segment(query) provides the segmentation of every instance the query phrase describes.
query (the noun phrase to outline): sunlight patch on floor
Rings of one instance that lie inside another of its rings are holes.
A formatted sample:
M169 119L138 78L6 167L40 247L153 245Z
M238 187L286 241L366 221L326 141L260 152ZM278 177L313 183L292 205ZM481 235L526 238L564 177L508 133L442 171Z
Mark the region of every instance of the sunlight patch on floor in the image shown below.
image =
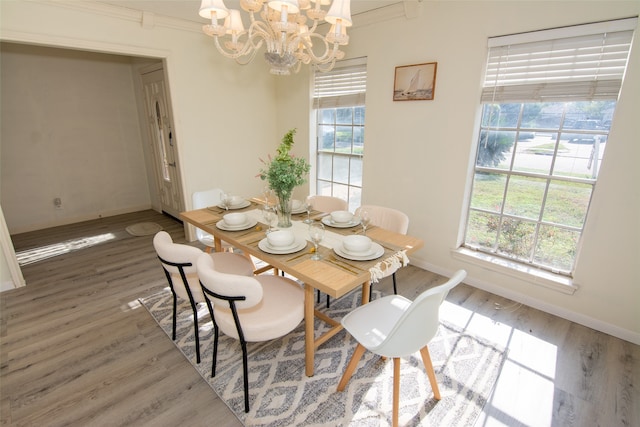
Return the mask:
M68 240L66 241L16 252L16 257L20 266L26 265L45 260L53 257L72 252L103 243L115 239L116 235L112 233L105 233L99 235Z
M441 319L464 328L470 333L508 349L508 355L500 374L494 392L475 426L548 426L552 424L558 351L557 346L512 326L451 303L445 300L441 306L440 315ZM486 414L490 407L489 414L500 414L497 418Z

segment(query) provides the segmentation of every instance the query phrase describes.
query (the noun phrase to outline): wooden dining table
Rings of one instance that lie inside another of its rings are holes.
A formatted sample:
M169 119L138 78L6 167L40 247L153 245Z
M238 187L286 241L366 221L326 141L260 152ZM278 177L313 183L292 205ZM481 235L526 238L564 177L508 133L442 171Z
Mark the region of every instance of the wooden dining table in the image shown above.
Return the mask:
M277 275L279 269L304 283L305 358L305 372L307 376L314 376L315 350L321 345L343 329L339 321L330 317L315 307L314 291L319 290L334 298L338 298L360 287L362 292L362 303L368 303L370 296L371 268L380 262L403 251L408 255L423 246L424 242L419 238L397 233L374 226L369 226L366 231L367 236L384 248L384 254L374 260L356 261L338 256L333 249L320 245L318 251L322 260L312 260L313 245L308 241L305 247L297 252L286 254L274 254L265 252L259 248L260 241L265 238L268 227L262 220L248 229L236 231L226 231L215 226L227 212L248 212L255 218L256 214L255 210L262 208L259 199L252 199L241 209L227 210L218 206L183 212L179 215L182 220L214 236L217 252L222 250L221 240L265 262L268 266L256 272L258 273L274 268ZM326 227L328 232L344 236L362 232L362 227L358 225L353 227L338 228ZM314 322L317 317L331 326L326 332L316 337ZM312 211L310 218L320 222L327 213ZM308 217L306 213L292 216L292 221L302 221Z

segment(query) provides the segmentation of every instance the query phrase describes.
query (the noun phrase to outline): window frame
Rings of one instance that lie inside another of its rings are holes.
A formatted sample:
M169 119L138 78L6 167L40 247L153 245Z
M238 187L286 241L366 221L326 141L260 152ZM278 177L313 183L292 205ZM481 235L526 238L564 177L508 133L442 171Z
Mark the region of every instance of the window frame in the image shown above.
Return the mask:
M310 184L312 191L319 195L335 196L347 200L350 210L354 210L361 204L362 182L362 168L364 161L366 74L366 58L357 58L337 62L333 70L328 73L317 71L313 74L312 92L313 110L311 128L314 129L310 143L310 154L313 158L312 167L314 171L314 182ZM349 149L345 152L336 151L338 147L337 140L339 128L350 128L350 133ZM347 161L347 172L339 174L347 178L345 183L336 179L336 161ZM324 147L322 128L333 128L333 139L331 147ZM339 110L351 109L349 123L339 121ZM328 177L323 174L323 158L330 158L330 172ZM359 162L360 174L354 181L353 176L354 161ZM329 123L323 118L326 111L333 111L333 122ZM361 110L361 115L356 114L356 110ZM362 136L358 140L357 135Z
M564 129L567 103L558 128L549 129L525 127L521 121L524 105L528 103L544 104L543 98L550 102L559 101L563 99L562 84L570 85L571 98L566 98L566 102L576 101L615 100L617 106L617 98L630 52L629 46L620 72L619 57L617 77L598 82L557 81L549 82L540 81L532 83L526 78L510 87L509 80L500 78L500 61L494 61L493 70L489 70L493 47L502 44L533 41L538 42L550 36L571 38L577 35L583 36L599 29L630 32L629 44L637 23L637 18L627 19L505 36L500 40L489 39L489 48L483 93L480 103L482 118L485 114L485 109L495 104L520 104L520 115L516 127L485 126L481 119L477 126L476 147L473 164L470 170L470 184L467 194L466 210L461 227L460 245L454 252L455 256L474 261L485 267L487 262L497 269L522 278L527 278L541 284L573 294L572 278L583 238L583 233L597 180L597 172L593 178L581 178L554 174L554 168L562 133L571 133L594 137L594 147L599 134L608 139L609 128L596 130ZM501 228L504 218L523 219L519 216L504 213L509 182L513 176L545 180L545 190L540 206L539 217L534 221L530 217L523 220L535 224L534 242L526 261L497 251L500 235L500 229L496 233L493 249L489 249L469 243L468 235L473 211L483 211L472 206L477 173L497 173L507 177L498 214ZM591 185L591 192L582 223L579 227L554 223L552 225L579 233L570 270L531 262L535 255L540 227L547 224L542 219L550 185L554 182L564 182ZM478 165L482 131L515 132L513 148L517 147L519 133L523 131L547 131L556 133L555 146L549 170L546 174L514 170L515 152L510 155L510 164L506 170ZM534 98L546 90L546 97ZM583 94L591 92L591 98Z

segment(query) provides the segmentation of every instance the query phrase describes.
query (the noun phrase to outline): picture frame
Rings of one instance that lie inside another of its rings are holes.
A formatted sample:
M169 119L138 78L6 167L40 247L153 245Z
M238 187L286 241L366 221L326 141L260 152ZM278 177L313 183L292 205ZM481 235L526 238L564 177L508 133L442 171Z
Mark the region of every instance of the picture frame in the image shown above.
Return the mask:
M393 100L398 101L429 100L434 100L437 66L437 62L424 63L411 65L399 66L395 68Z

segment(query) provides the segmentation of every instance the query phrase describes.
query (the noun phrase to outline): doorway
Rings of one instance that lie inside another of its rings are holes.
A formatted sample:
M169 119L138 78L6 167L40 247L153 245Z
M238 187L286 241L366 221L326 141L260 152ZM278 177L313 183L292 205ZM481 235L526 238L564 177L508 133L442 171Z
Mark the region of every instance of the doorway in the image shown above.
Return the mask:
M141 72L146 119L150 141L155 182L162 211L174 217L179 218L179 214L183 209L183 202L180 179L175 133L173 129L172 117L166 89L164 70L160 68Z

